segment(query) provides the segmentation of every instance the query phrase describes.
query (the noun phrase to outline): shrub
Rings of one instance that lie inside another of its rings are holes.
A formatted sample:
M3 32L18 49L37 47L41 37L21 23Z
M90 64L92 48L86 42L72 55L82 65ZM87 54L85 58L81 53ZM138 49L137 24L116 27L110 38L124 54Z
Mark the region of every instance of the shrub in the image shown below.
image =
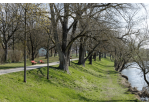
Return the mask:
M4 62L4 50L2 49L0 49L0 63L3 64Z
M22 60L23 56L22 51L16 50L15 50L13 54L13 50L9 50L8 53L8 59L11 61L18 62Z

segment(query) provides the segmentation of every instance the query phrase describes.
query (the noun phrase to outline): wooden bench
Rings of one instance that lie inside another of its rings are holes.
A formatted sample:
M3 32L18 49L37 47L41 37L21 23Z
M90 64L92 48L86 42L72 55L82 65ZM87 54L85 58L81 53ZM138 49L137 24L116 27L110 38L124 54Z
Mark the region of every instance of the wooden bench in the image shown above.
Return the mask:
M33 60L31 62L33 66L35 64L38 63Z
M40 63L45 63L41 60L39 60Z

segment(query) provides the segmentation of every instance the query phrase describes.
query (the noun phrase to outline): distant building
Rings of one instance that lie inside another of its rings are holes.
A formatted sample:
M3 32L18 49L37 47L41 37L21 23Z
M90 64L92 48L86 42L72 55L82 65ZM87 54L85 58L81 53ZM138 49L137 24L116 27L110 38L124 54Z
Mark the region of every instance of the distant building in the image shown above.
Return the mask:
M39 50L39 54L38 52L39 56L46 56L47 51L45 50L47 49L41 48Z

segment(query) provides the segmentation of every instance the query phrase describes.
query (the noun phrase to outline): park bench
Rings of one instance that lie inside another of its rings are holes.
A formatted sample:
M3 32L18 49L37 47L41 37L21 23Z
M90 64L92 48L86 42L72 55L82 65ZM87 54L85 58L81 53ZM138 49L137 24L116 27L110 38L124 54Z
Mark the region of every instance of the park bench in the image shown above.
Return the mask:
M33 66L35 64L38 63L33 60L31 62Z
M40 63L45 63L41 60L39 60Z

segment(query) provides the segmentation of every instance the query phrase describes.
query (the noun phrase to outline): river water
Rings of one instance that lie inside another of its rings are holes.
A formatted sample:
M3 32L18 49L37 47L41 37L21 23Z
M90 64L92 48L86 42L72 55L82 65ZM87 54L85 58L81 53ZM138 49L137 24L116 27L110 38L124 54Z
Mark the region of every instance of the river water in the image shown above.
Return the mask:
M138 90L141 91L143 87L147 86L147 85L143 78L143 74L139 68L139 67L136 63L132 63L132 65L126 69L125 68L122 72L122 74L127 76L128 77L128 81L131 85L133 87L137 87ZM147 75L148 81L149 79L149 75Z

